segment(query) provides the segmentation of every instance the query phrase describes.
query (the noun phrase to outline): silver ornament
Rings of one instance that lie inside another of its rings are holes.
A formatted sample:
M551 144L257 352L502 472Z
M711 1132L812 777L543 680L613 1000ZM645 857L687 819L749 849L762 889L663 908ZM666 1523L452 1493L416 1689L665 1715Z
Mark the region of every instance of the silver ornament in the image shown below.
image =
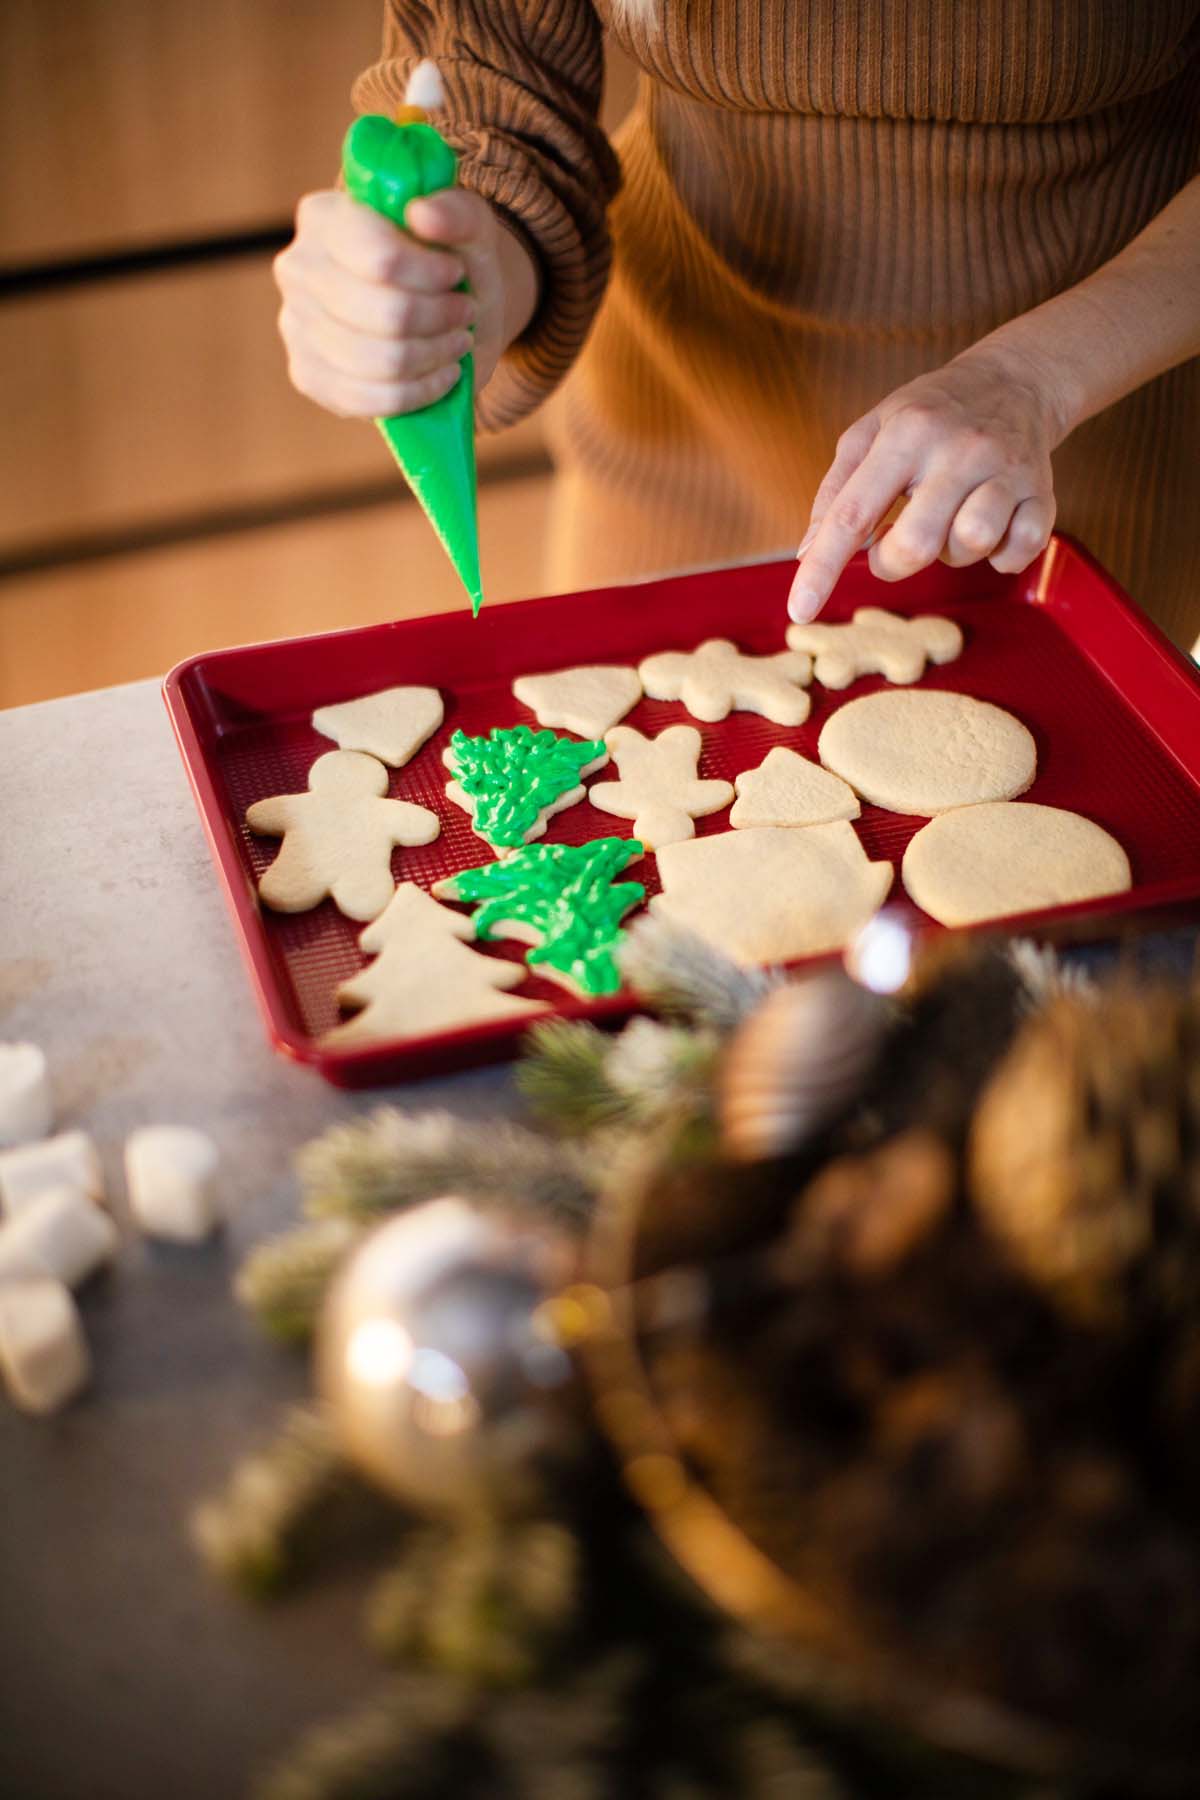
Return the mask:
M560 1241L452 1197L414 1207L382 1224L351 1254L328 1294L317 1331L316 1386L330 1407L344 1453L362 1472L396 1497L423 1513L459 1512L482 1505L515 1511L535 1500L546 1461L568 1454L572 1436L570 1409L562 1399L574 1376L571 1361L545 1324L544 1296L566 1269L567 1252Z
M854 1100L880 1051L888 1018L886 1004L840 970L829 970L775 989L737 1031L728 1049L718 1083L718 1108L724 1149L734 1160L751 1161L785 1155L801 1148Z

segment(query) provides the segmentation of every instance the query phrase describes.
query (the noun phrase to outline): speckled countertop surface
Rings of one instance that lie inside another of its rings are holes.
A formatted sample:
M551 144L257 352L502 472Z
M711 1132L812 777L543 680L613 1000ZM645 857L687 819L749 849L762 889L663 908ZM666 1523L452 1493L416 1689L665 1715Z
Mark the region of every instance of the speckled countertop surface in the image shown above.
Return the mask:
M271 1435L283 1401L306 1390L304 1363L266 1344L232 1301L230 1279L245 1246L295 1216L291 1155L310 1136L387 1098L413 1108L444 1105L468 1117L504 1112L513 1104L506 1072L493 1070L384 1093L344 1094L272 1052L260 1024L156 682L148 682L0 713L0 1038L36 1040L50 1057L60 1126L93 1132L105 1163L114 1213L124 1221L120 1155L125 1133L144 1122L194 1123L214 1134L223 1155L231 1223L219 1241L199 1251L156 1249L128 1235L119 1267L80 1297L96 1370L92 1393L54 1420L30 1421L0 1403L0 1795L29 1800L236 1800L254 1767L280 1753L304 1725L339 1711L380 1679L360 1636L361 1581L349 1573L273 1610L255 1612L230 1597L208 1576L186 1541L185 1515L198 1496L220 1485L234 1458Z

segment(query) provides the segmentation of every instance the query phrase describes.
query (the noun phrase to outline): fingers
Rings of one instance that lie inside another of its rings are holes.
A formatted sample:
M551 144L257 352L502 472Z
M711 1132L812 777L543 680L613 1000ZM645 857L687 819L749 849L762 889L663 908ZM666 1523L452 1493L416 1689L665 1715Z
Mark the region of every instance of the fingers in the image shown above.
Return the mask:
M461 258L454 252L419 243L383 216L336 190L306 195L297 208L297 241L316 243L333 262L364 281L402 286L414 292L436 293L451 289L463 280L465 272Z
M1004 536L1019 499L1009 484L999 479L986 481L967 494L956 514L946 538L944 560L953 567L967 566L989 556Z
M499 269L496 251L497 221L492 209L478 194L463 188L452 188L411 201L406 211L406 225L421 238L453 249L462 261L468 286L484 309L494 301L499 281Z
M1000 573L1016 573L1025 569L1045 548L1053 528L1056 510L1052 500L1032 498L1023 501L1014 511L1003 538L988 559L993 567Z
M472 333L462 328L427 336L385 337L350 329L306 296L299 295L284 304L279 316L279 331L293 357L307 349L349 378L371 382L398 382L429 374L461 359L472 349Z
M385 340L403 336L432 336L469 325L476 316L476 305L470 296L449 291L432 295L361 280L322 252L293 245L276 259L276 280L286 303L312 303L345 328Z
M896 499L906 491L914 472L912 456L906 447L886 448L877 440L828 504L811 541L800 560L788 599L788 614L799 623L813 618L821 609L851 557L869 539Z
M306 345L289 356L290 379L301 393L342 417L376 417L407 413L428 405L450 390L461 375L461 366L457 363L411 379L384 381L358 378L327 362Z
M962 478L943 473L931 475L917 485L895 524L871 548L868 561L873 574L886 581L901 580L930 565L941 554L963 498Z

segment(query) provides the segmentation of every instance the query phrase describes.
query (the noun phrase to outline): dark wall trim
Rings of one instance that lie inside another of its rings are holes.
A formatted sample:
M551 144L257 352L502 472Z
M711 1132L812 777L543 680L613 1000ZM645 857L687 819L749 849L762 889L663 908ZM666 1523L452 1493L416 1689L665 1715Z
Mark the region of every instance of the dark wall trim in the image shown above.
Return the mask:
M155 244L98 255L0 269L0 301L36 296L102 281L128 278L220 261L273 254L289 242L293 229L291 222L270 224L240 233Z
M413 496L398 472L382 480L310 491L284 499L216 512L182 515L131 531L113 531L31 544L0 558L0 582L11 579L203 540L388 505L414 504ZM479 487L545 475L553 468L546 453L535 450L488 463L479 473Z

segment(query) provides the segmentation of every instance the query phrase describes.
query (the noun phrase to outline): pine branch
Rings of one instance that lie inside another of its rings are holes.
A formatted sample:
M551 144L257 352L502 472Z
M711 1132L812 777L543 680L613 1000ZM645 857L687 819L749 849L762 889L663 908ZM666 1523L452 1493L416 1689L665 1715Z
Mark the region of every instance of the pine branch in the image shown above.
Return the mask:
M743 968L692 932L647 915L633 922L620 955L621 973L640 995L664 1011L723 1032L733 1029L784 977L780 971Z
M501 1200L522 1211L550 1216L568 1227L582 1228L590 1216L598 1183L581 1148L552 1143L531 1131L503 1121L466 1122L444 1111L411 1116L385 1107L366 1119L334 1128L301 1150L297 1162L306 1211L315 1218L338 1214L360 1221L452 1192L473 1201Z
M1066 963L1052 947L1039 945L1031 939L1014 939L1007 945L1007 959L1023 985L1023 1011L1036 1011L1061 995L1068 995L1091 1002L1099 998L1099 989L1093 977L1086 969Z
M653 1123L668 1113L704 1105L710 1093L721 1042L712 1028L689 1028L640 1017L632 1020L612 1043L607 1065L608 1079L626 1102L633 1123Z
M321 1542L379 1508L342 1460L328 1419L322 1408L293 1408L278 1439L266 1450L244 1460L236 1469L224 1495L199 1505L192 1517L191 1531L194 1542L211 1566L235 1587L251 1597L262 1598L282 1588L312 1559Z
M469 1697L442 1684L407 1682L404 1689L392 1688L345 1717L319 1726L305 1735L288 1758L254 1787L255 1800L434 1800L434 1796L465 1793L465 1783L481 1773L480 1762L493 1763L480 1744Z
M311 1338L319 1309L334 1271L360 1233L353 1220L336 1215L301 1226L254 1247L241 1266L235 1280L235 1295L271 1336L283 1343L305 1343Z
M515 1077L516 1085L539 1120L565 1133L581 1135L620 1119L628 1112L627 1099L608 1079L606 1065L612 1043L611 1037L586 1022L555 1019L531 1027Z
M407 1545L401 1564L377 1586L369 1609L369 1633L378 1652L392 1659L415 1658L486 1687L521 1686L542 1676L577 1623L581 1604L580 1549L576 1536L564 1525L545 1521L504 1522L478 1518L449 1531L429 1528Z

